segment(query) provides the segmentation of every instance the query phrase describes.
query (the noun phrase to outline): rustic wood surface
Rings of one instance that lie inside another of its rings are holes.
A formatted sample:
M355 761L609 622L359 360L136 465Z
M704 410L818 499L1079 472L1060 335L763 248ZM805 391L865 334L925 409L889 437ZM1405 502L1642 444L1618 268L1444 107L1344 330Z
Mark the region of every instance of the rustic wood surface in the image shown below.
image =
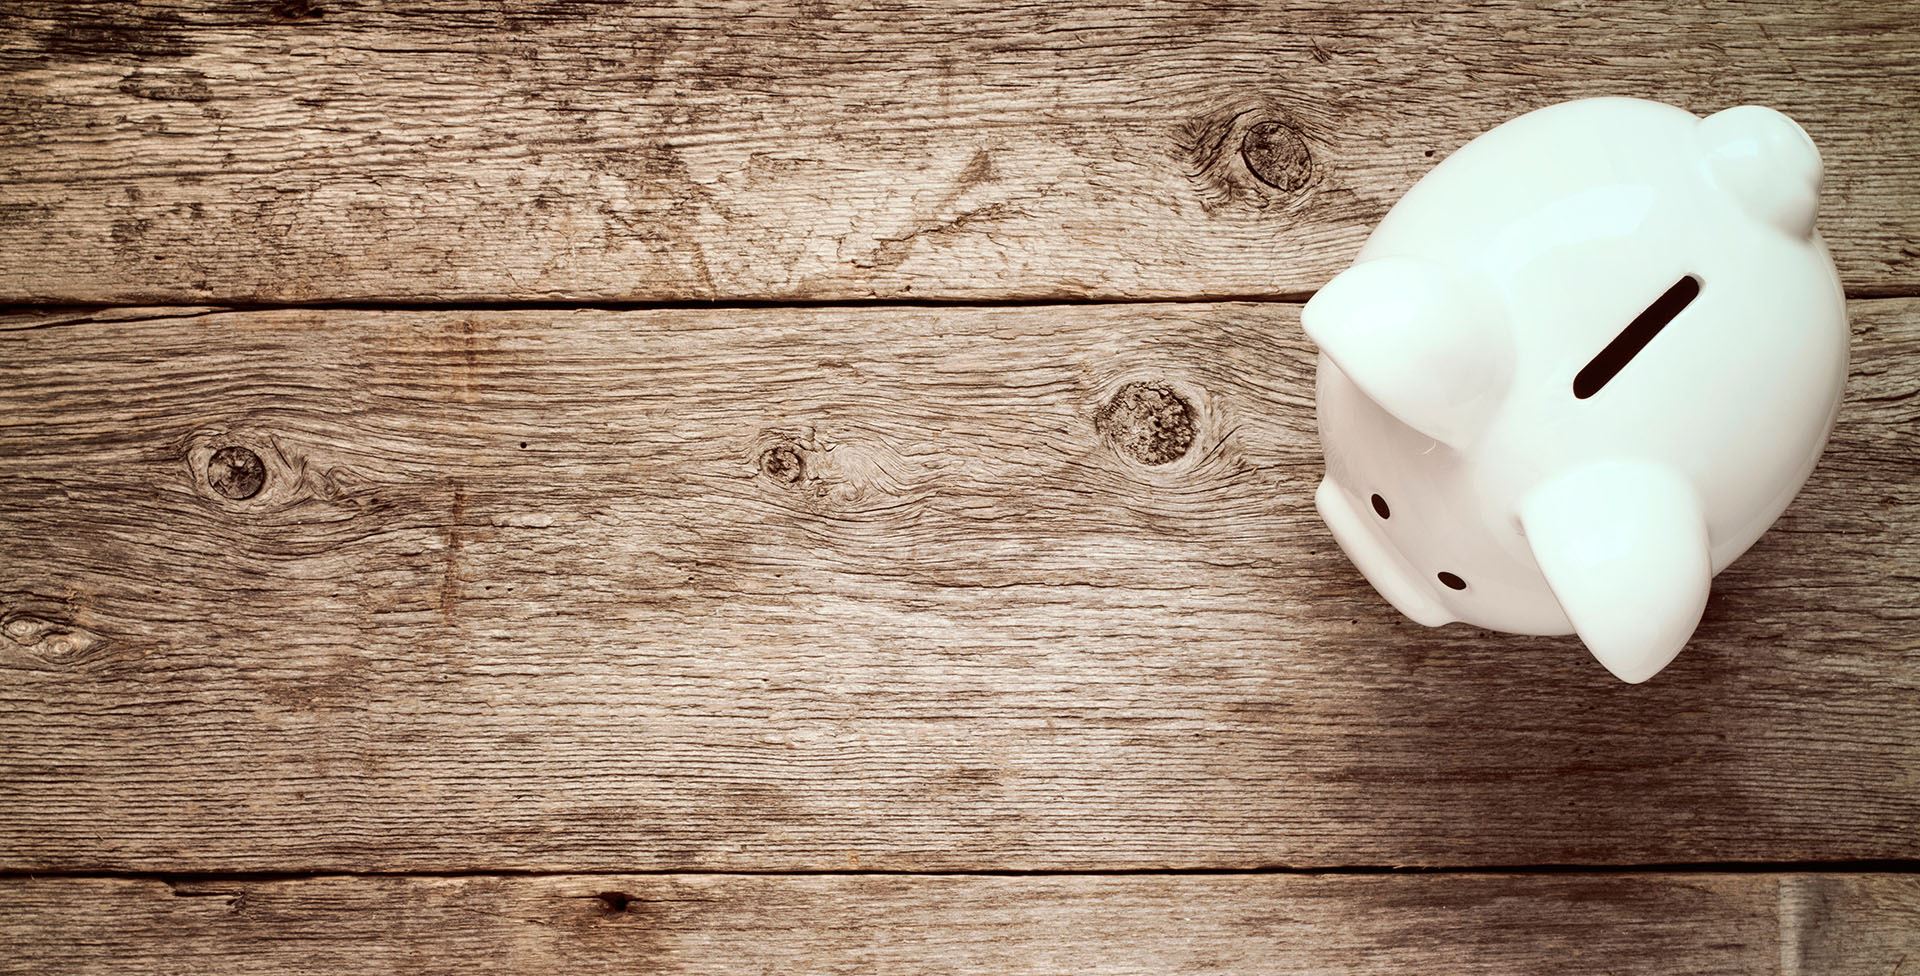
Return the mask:
M292 881L25 880L0 887L0 974L141 974L562 972L579 976L634 973L851 973L1328 974L1488 973L1893 976L1920 960L1920 882L1911 877L1836 875L1653 875L1308 877L1280 875L1074 877L822 876L327 877Z
M21 0L0 5L0 331L0 973L474 972L1731 973L1920 974L1920 8L1905 0L1828 4L1157 3L457 3L450 0ZM1370 592L1315 517L1311 365L1295 305L1347 262L1375 220L1425 170L1493 123L1569 97L1637 93L1704 113L1744 102L1780 107L1809 129L1828 162L1822 226L1853 302L1855 372L1831 450L1784 520L1721 579L1695 644L1650 685L1617 684L1576 643L1413 626Z
M61 3L17 0L0 15L0 300L98 302L394 300L1007 298L1303 295L1340 269L1388 205L1434 162L1492 124L1560 99L1601 94L1642 94L1703 112L1758 101L1795 115L1821 144L1829 166L1824 227L1851 294L1912 294L1920 285L1920 7L1907 0L1678 5L1659 0L1601 4L1303 3L901 3L504 4L322 0Z
M0 330L0 668L0 864L58 870L768 870L1598 864L1920 858L1920 299L1854 302L1856 368L1832 450L1783 521L1721 579L1696 642L1654 683L1620 685L1570 639L1505 638L1458 626L1430 632L1399 618L1358 578L1317 520L1309 351L1292 305L1260 303L964 308L29 313Z

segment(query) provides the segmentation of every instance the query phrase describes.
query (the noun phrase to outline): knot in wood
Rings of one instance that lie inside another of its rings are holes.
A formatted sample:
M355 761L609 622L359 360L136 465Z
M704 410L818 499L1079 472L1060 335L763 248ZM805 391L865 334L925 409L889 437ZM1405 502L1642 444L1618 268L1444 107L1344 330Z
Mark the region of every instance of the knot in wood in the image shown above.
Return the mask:
M281 20L293 21L318 19L324 16L325 11L313 0L278 0L268 8L273 16Z
M760 462L761 470L768 476L778 482L790 486L799 484L806 476L804 459L800 451L792 446L783 444L771 448L764 452Z
M1159 382L1131 382L1121 387L1095 417L1095 428L1122 454L1144 465L1164 465L1186 455L1195 440L1195 419L1192 405L1168 384Z
M253 497L261 491L266 479L265 467L259 456L250 449L237 446L226 446L215 451L208 462L207 475L209 485L222 496L235 500L245 500Z
M103 643L103 638L78 626L63 624L22 612L8 616L0 627L0 633L13 643L34 653L51 662L76 661L84 658Z
M1249 127L1242 138L1241 155L1250 173L1265 184L1287 192L1295 192L1306 186L1311 176L1312 159L1307 144L1298 130L1288 123L1279 121L1264 121Z

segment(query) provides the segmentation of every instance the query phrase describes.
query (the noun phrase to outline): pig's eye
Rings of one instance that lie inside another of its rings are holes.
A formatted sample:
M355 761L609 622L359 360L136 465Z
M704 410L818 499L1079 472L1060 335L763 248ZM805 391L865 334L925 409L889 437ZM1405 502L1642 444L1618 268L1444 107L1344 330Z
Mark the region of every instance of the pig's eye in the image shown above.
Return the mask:
M1589 398L1599 391L1650 343L1657 334L1696 298L1701 289L1701 281L1691 274L1678 281L1635 318L1628 326L1578 372L1573 382L1573 394L1580 399Z
M1370 500L1373 509L1382 520L1391 518L1390 509L1385 499L1377 493L1372 495Z
M1446 586L1454 590L1465 590L1468 584L1460 577L1450 572L1441 571L1438 575L1438 579Z

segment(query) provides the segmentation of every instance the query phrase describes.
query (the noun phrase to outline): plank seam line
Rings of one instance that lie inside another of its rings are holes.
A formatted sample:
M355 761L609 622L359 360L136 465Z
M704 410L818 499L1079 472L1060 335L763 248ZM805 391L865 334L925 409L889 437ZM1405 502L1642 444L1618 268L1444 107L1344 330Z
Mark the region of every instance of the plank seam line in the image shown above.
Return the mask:
M144 301L105 303L60 300L0 303L0 314L63 313L74 315L73 325L86 322L84 316L122 310L190 310L196 313L295 311L434 311L457 312L509 311L597 311L815 309L926 308L939 309L1157 305L1250 304L1302 305L1313 295L1311 291L1253 295L1210 295L1155 297L1038 297L950 299L905 297L881 299L698 299L637 301L615 300L339 300L306 302Z
M1240 304L1301 305L1313 297L1315 290L1255 294L1214 294L1154 297L1096 296L1025 297L954 299L900 297L864 299L742 299L623 301L609 300L492 300L488 301L346 300L305 302L147 301L104 303L62 300L0 303L0 315L66 311L76 319L17 328L21 329L89 323L86 315L128 309L189 309L200 315L236 312L301 311L433 311L458 312L511 311L597 311L924 308L1035 308L1093 306ZM1920 288L1849 288L1844 295L1849 300L1920 298Z
M215 882L260 882L347 878L373 879L619 877L680 876L751 877L1225 877L1271 875L1322 877L1411 876L1479 876L1824 874L1920 874L1920 858L1803 861L1658 862L1613 865L1566 863L1519 865L1372 866L1359 865L1317 867L1271 866L1245 868L933 869L701 869L661 868L552 870L546 869L497 868L446 870L296 870L188 871L95 869L0 869L0 883L23 880L151 880L171 884Z

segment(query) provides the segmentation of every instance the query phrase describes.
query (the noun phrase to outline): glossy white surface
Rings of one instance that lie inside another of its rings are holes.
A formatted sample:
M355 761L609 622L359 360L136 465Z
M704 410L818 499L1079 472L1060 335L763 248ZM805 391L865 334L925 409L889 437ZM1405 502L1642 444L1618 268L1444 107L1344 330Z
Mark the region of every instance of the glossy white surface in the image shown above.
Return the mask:
M1602 664L1625 681L1643 681L1669 663L1697 626L1711 578L1746 550L1780 514L1812 470L1834 420L1848 366L1843 289L1813 223L1820 178L1820 157L1802 130L1779 112L1747 105L1703 119L1658 102L1613 98L1564 103L1517 118L1472 141L1429 173L1391 210L1350 267L1321 290L1303 311L1304 328L1321 349L1317 410L1328 468L1316 504L1346 553L1394 607L1427 626L1457 621L1530 635L1578 632ZM1655 302L1690 275L1698 293L1596 392L1576 397L1574 378ZM1442 585L1442 572L1465 583L1463 590Z

